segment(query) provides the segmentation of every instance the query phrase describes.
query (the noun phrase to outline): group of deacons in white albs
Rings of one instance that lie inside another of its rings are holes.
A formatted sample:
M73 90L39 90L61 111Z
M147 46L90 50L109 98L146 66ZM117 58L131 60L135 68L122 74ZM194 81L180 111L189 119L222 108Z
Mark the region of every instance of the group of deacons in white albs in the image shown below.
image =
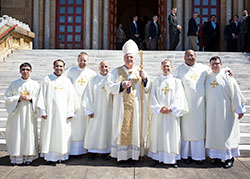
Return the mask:
M196 62L196 53L192 50L186 50L183 63L173 70L172 61L165 58L161 63L162 74L152 82L146 72L135 66L135 61L138 54L138 48L134 40L128 40L122 48L124 65L116 68L109 73L110 67L107 61L100 61L98 74L86 66L89 59L87 52L80 53L77 58L78 66L70 68L64 72L65 64L63 60L59 59L54 61L53 66L54 72L44 78L41 84L31 79L32 66L26 62L20 65L20 78L12 82L5 93L8 116L6 131L6 138L7 148L12 165L28 165L40 155L49 164L53 165L57 162L61 162L69 159L69 155L80 155L89 153L89 159L94 160L96 155L102 154L104 160L108 160L110 156L117 159L118 163L126 161L132 162L146 155L153 159L150 166L154 166L163 163L165 167L178 167L178 161L182 159L184 163L188 164L192 162L202 165L207 156L212 164L221 165L225 168L233 167L234 157L240 156L238 147L239 141L239 121L243 116L245 109L244 105L245 100L241 93L238 85L230 69L222 67L221 59L217 56L210 58L210 67ZM38 145L37 118L41 118L40 140Z

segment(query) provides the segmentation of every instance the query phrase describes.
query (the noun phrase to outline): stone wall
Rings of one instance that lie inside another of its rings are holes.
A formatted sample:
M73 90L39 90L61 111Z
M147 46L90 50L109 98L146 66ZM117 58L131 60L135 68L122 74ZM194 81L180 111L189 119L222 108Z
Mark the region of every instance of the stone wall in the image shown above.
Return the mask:
M3 61L6 56L11 53L12 50L17 50L21 49L25 50L30 49L30 51L33 47L33 43L32 42L35 36L35 34L34 33L30 31L30 29L28 25L14 19L10 17L6 17L4 18L0 18L0 35L3 35L0 39L0 61ZM14 28L12 28L16 25L18 25Z

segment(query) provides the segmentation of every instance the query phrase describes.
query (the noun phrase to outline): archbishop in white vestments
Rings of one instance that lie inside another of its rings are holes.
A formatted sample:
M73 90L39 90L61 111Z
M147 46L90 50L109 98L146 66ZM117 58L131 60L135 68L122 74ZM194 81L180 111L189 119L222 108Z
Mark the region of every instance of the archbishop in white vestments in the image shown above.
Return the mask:
M62 74L64 69L65 63L61 60L56 60L54 63L54 68L55 72L53 74L46 76L42 83L38 101L38 106L40 109L40 114L42 118L41 129L41 133L40 148L41 156L47 161L53 162L67 160L69 156L70 149L71 135L71 119L74 115L75 109L75 91L70 79L63 75Z
M225 160L225 167L227 168L232 166L233 162L233 157L239 156L239 150L238 145L240 141L239 120L243 115L245 111L244 104L245 100L241 93L238 85L235 79L231 77L227 74L220 70L220 68L222 65L221 61L219 57L212 57L210 61L210 65L213 72L208 75L206 82L206 144L207 154L210 158L214 159L218 159ZM237 113L240 117L235 117Z
M32 70L31 65L27 63L23 63L20 67L20 72L22 76L18 79L12 82L8 88L5 93L6 104L6 108L8 115L7 123L6 128L6 138L7 150L11 160L11 164L29 164L38 157L38 149L37 126L37 118L38 116L36 108L36 103L40 87L39 83L35 81L30 78L30 74Z
M138 48L136 44L133 40L129 40L123 45L124 61L125 65L119 67L115 69L109 74L107 82L105 87L108 93L114 94L113 103L113 112L112 129L111 152L111 157L117 158L118 161L131 159L135 160L139 159L140 154L143 155L143 145L142 147L143 140L140 133L142 127L143 136L144 134L148 117L148 111L146 98L146 94L148 91L150 86L150 82L145 73L134 66L136 56L138 52ZM140 112L141 108L140 106L142 100L143 106L143 123L141 128ZM143 98L141 101L140 92L140 82L143 86Z
M180 160L181 141L180 124L180 117L188 112L188 105L186 99L184 90L180 79L175 78L170 73L172 69L172 65L170 60L167 59L162 62L161 66L163 74L154 81L152 86L151 95L151 106L154 113L152 117L151 125L150 140L149 151L148 156L153 159L157 161L162 162L166 164L172 164L177 165L174 167L178 167L177 160Z
M111 142L112 120L112 101L113 103L112 96L105 90L105 85L107 81L107 75L109 71L109 66L107 62L103 61L100 64L100 73L90 80L86 88L85 92L83 96L83 100L82 104L85 109L85 115L89 117L89 121L87 127L84 144L84 148L86 148L90 153L94 153L107 154L111 152Z
M84 92L89 80L96 75L96 72L95 72L91 69L87 67L88 58L88 54L85 52L81 52L78 57L77 62L78 62L78 66L76 67L72 67L67 70L65 74L71 81L73 84L77 95L78 103L78 109L75 115L71 121L72 133L70 155L79 155L87 153L87 150L83 148L84 144L84 140L86 131L87 123L87 118L84 113L84 109L81 105L81 101Z

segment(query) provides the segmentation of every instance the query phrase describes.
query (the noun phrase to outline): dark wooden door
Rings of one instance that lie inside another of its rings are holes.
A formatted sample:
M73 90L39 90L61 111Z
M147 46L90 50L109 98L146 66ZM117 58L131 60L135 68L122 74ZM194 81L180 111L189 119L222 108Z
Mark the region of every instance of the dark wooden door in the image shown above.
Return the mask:
M216 15L216 21L219 25L220 21L220 0L193 0L192 3L192 12L196 12L200 15L199 16L197 19L197 23L199 24L203 24L208 21L210 16L212 15Z
M65 49L78 49L83 48L83 29L84 19L83 15L84 5L84 1L80 0L57 0L56 23L56 48Z
M159 41L158 42L158 49L162 50L165 49L166 49L166 37L167 39L166 30L166 0L158 0L158 6L159 22L159 26L161 34L161 37Z
M109 0L109 20L108 37L108 46L110 50L111 50L115 49L116 45L116 38L117 22L117 0Z

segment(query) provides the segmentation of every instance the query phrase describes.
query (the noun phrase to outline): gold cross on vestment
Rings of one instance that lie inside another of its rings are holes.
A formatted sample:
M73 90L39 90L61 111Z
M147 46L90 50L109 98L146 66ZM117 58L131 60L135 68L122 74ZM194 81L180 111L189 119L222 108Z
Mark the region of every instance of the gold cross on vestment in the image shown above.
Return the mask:
M20 95L25 96L29 96L30 93L25 90L24 91L20 93Z
M198 75L194 73L189 77L192 78L196 81L198 77Z
M106 92L106 90L104 86L100 89L104 90L105 94Z
M55 90L63 90L63 88L61 87L54 87Z
M87 82L82 79L84 78L81 78L81 79L77 81L82 87L83 83L85 83Z
M218 85L218 84L215 79L214 81L213 79L213 83L211 83L209 84L213 87L211 88L216 88L214 87Z
M166 85L165 87L160 90L164 91L164 94L168 94L166 93L170 91L169 87L168 89Z

